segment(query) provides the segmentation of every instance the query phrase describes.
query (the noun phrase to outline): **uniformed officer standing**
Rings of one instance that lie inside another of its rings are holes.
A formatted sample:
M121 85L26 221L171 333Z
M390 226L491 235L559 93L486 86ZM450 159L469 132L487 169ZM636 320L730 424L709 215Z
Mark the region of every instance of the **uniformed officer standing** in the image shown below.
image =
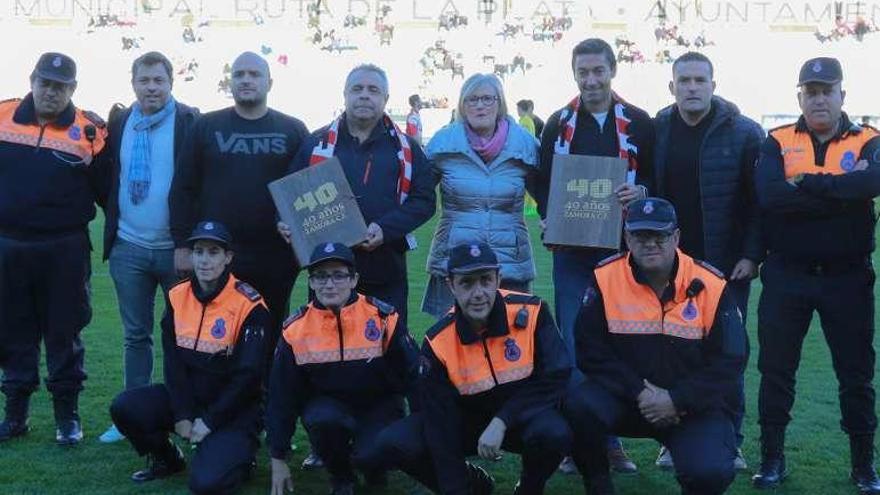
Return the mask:
M854 124L841 109L845 94L842 88L842 68L836 59L823 57L807 61L800 70L798 100L803 114L796 123L772 130L763 146L756 170L757 197L764 214L765 235L769 254L761 273L763 290L758 309L759 369L762 375L759 394L762 464L753 481L757 488L773 488L787 476L784 454L784 437L795 395L795 378L803 342L814 312L818 311L839 384L842 430L850 436L852 469L851 478L862 494L880 494L880 482L874 469L875 395L872 383L874 372L874 273L870 259L874 248L875 217L872 199L880 193L880 137L875 129Z
M466 456L478 454L484 459L498 460L502 449L522 454L522 472L514 494L542 494L545 484L571 446L571 432L565 420L557 409L571 372L570 360L563 339L545 303L535 296L500 290L499 264L496 255L486 243L458 245L452 248L448 264L449 284L456 301L453 310L428 331L422 349L422 412L410 416L385 430L378 441L381 457L394 464L432 490L447 495L486 494L493 492L494 482L484 470L466 462Z
M41 337L45 343L48 374L47 387L52 395L56 425L56 441L61 444L77 444L83 437L76 403L86 376L83 366L84 348L79 335L91 318L88 284L90 269L87 223L94 218L97 181L92 163L103 148L106 134L103 122L93 115L76 108L70 100L77 86L75 61L61 53L45 53L39 59L30 77L31 91L23 100L10 100L0 103L0 367L3 371L2 390L6 397L5 419L0 425L0 442L25 434L28 430L29 398L39 384L38 369Z
M301 417L315 452L323 461L330 475L333 495L352 495L356 477L354 467L363 471L369 486L382 486L385 482L383 464L375 451L376 437L383 428L405 415L404 395L412 397L418 372L418 356L415 344L394 307L379 300L354 292L358 282L353 251L343 244L325 243L316 247L308 264L310 288L314 291L315 299L288 318L278 343L271 373L267 417L267 439L272 459L272 494L280 495L293 486L290 470L286 462L297 419ZM416 406L411 398L410 407Z
M747 357L745 333L739 308L720 271L677 250L680 236L673 206L659 197L634 201L628 209L624 235L630 254L618 254L599 263L585 293L576 324L576 361L586 378L571 386L566 398L565 411L575 435L573 457L584 478L588 494L614 494L604 450L605 434L656 438L673 454L675 473L685 495L722 494L734 479L735 444L732 399L736 396Z
M171 431L196 446L189 478L189 489L196 494L231 493L251 475L263 415L261 386L265 365L265 336L271 318L260 293L228 271L233 257L230 232L221 222L199 222L188 240L195 277L178 284L169 291L165 315L162 321L165 384L155 384L128 390L118 395L111 407L111 415L120 432L126 436L139 454L148 456L148 467L131 475L134 482L145 482L171 475L184 469L185 463L182 453L169 437Z

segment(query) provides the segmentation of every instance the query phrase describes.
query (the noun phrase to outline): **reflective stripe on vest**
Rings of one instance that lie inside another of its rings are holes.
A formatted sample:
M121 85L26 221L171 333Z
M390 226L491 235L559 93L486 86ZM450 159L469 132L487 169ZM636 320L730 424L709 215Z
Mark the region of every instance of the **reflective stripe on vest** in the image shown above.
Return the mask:
M435 355L445 366L449 379L461 395L474 395L490 390L496 386L521 380L530 377L534 368L534 342L540 305L528 303L505 303L509 334L504 336L492 337L467 345L461 343L454 321L447 327L437 333L436 337L427 341ZM525 328L516 328L515 323L517 314L524 308L529 312ZM499 297L517 293L501 290Z
M398 318L397 312L382 318L377 307L368 302L367 298L359 294L356 301L341 308L339 321L331 310L318 309L311 302L304 316L293 321L283 332L283 338L290 345L298 365L329 363L348 361L367 360L383 356L396 329Z
M711 330L719 302L726 283L722 278L696 263L693 259L678 250L678 268L675 280L675 297L661 308L660 299L649 286L636 281L627 255L596 269L595 274L599 289L602 294L609 332L614 334L647 335L661 334L691 340L699 340L705 338ZM690 298L686 296L687 289L694 279L699 279L705 287L694 297Z
M16 123L13 118L14 114L21 102L19 99L0 103L0 141L24 145L51 149L79 157L87 165L91 164L93 159L104 147L107 134L106 129L98 127L87 118L80 109L76 109L74 122L68 128L58 128L50 124L43 127L35 124L24 125ZM84 129L88 124L96 128L96 136L93 142L87 140Z
M809 132L796 132L796 125L790 125L771 131L770 135L778 141L784 163L784 172L787 179L802 174L821 174L841 175L851 171L855 168L862 148L869 140L878 135L877 131L871 128L862 128L861 133L846 132L840 139L829 142L826 152L824 166L817 166L813 143Z
M205 306L195 296L191 285L196 281L190 281L179 284L169 291L169 299L174 312L174 327L177 347L210 354L214 354L224 351L228 355L233 352L242 324L254 307L261 305L265 306L262 300L254 302L236 289L237 278L231 275L226 284L219 294Z

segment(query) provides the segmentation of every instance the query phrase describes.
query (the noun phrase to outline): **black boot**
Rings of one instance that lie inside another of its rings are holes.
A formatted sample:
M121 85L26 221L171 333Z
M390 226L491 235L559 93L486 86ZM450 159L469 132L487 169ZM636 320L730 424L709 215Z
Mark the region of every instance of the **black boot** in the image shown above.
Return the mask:
M784 445L785 429L778 427L762 427L761 444L762 460L758 471L752 478L753 486L758 489L772 489L778 487L788 475L785 462L784 453Z
M183 454L177 446L169 439L166 444L160 452L148 454L147 459L148 463L146 469L133 473L131 477L132 481L140 483L167 477L179 472L185 468L186 464Z
M53 397L53 403L54 415L56 423L56 443L65 446L70 446L78 444L83 438L83 434L78 413L78 395L60 395Z
M494 480L484 469L469 462L467 464L469 484L470 486L472 495L488 495L492 494L495 485Z
M25 434L29 431L28 422L29 394L11 394L6 396L5 413L5 419L0 425L0 443Z
M853 482L858 488L860 495L880 495L880 480L874 467L874 435L854 435L850 437L851 462L852 468L850 477Z

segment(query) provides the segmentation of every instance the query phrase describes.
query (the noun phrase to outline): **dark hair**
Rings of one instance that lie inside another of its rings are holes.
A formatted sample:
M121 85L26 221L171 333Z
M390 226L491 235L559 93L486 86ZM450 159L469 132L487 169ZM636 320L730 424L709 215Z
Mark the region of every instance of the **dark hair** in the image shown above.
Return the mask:
M409 97L408 101L410 105L410 106L414 106L417 102L420 102L420 98L418 94L414 94L410 96Z
M571 65L573 71L577 56L581 55L596 54L601 54L605 56L612 72L616 72L616 68L617 64L615 55L610 45L602 39L596 38L589 38L578 43L572 50Z
M679 63L688 62L700 62L708 64L710 76L711 80L714 76L714 68L710 59L702 53L690 51L683 54L676 59L672 65L673 77L675 73L676 67Z
M516 104L517 108L522 111L527 112L530 110L530 101L525 99L521 99L523 100L519 100Z
M144 54L135 59L131 67L132 81L134 79L137 69L142 66L150 66L160 64L163 66L169 78L169 81L173 81L173 71L172 64L166 56L156 51L152 51Z

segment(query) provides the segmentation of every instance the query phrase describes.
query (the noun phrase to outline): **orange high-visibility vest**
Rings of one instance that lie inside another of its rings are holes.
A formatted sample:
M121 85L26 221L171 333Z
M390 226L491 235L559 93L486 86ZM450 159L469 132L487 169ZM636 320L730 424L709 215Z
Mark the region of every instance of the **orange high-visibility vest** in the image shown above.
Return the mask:
M304 311L293 315L286 321L282 335L285 341L291 346L297 365L364 360L383 357L397 327L398 315L391 307L372 299L359 294L354 302L342 307L338 317L329 309L319 309L311 302Z
M76 156L87 165L91 164L94 157L104 148L107 135L106 128L95 123L86 116L82 110L76 108L74 121L68 128L60 128L50 124L43 126L32 124L19 124L14 121L13 117L22 100L15 99L0 102L0 141L5 142L52 149ZM88 141L84 128L89 125L96 129L94 141Z
M454 308L447 316L450 323L436 332L428 342L437 359L445 366L449 379L461 395L474 395L490 390L496 386L525 379L533 373L534 366L535 334L540 306L540 299L534 296L501 290L501 295L504 301L509 331L509 335L483 338L481 343L462 345L455 327ZM523 328L516 325L517 319L524 320L521 314L526 316Z
M770 131L770 135L774 137L779 143L784 163L784 172L787 179L802 174L822 174L841 175L852 171L856 165L862 148L869 140L878 135L877 131L869 127L861 127L859 131L848 130L840 139L829 141L825 157L824 166L817 165L812 141L809 131L796 132L796 125L792 124Z
M169 292L169 300L174 312L174 326L177 347L210 354L224 352L228 355L233 352L243 323L255 306L266 307L260 295L248 284L238 280L230 274L226 285L214 299L204 305L195 296L192 285L198 281L191 280L183 282L173 287Z
M603 298L609 333L617 334L648 335L661 334L685 339L698 340L705 338L712 328L721 296L726 284L725 280L717 270L697 261L678 250L678 268L675 279L675 297L661 306L660 300L650 286L636 282L629 260L630 254L612 258L597 267L594 272L598 286ZM696 286L695 280L702 282L702 288L692 298L687 295L688 288Z

